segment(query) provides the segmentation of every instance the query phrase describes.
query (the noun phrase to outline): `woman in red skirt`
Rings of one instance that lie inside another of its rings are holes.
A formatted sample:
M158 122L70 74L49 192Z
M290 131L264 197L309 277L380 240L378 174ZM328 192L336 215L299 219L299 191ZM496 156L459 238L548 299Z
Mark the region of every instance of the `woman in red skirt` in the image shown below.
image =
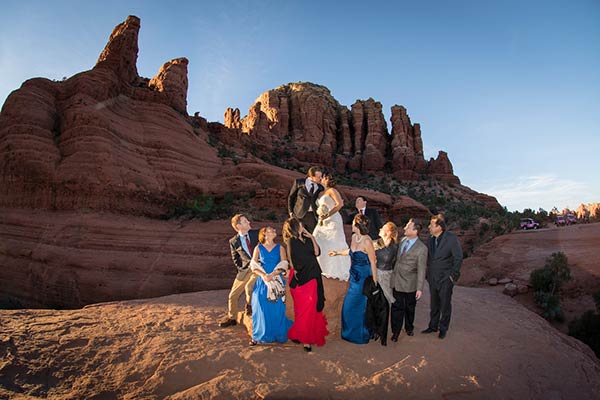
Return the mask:
M289 282L291 294L294 300L294 308L295 320L288 332L288 338L297 343L304 343L304 351L311 352L313 343L319 346L325 345L325 336L329 333L327 329L327 320L323 314L324 302L324 293L320 267L315 256L320 255L320 250L313 236L306 230L298 219L290 218L283 224L283 237L286 244L290 271Z

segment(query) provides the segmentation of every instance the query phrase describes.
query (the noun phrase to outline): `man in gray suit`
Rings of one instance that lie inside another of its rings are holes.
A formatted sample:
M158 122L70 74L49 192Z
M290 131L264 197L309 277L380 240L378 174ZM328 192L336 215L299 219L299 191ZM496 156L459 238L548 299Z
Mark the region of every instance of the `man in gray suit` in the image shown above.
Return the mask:
M423 227L411 218L404 228L404 236L399 245L399 253L396 259L392 279L393 293L395 301L392 305L391 313L392 341L396 342L404 324L405 329L408 336L414 336L414 323L416 303L421 297L426 273L428 251L426 246L418 237L419 232Z
M427 334L439 331L439 338L444 339L448 330L451 316L451 300L454 284L459 280L463 256L461 245L456 235L447 231L446 223L442 214L431 217L429 228L431 236L428 242L428 263L427 278L430 290L431 304L429 327L421 332Z

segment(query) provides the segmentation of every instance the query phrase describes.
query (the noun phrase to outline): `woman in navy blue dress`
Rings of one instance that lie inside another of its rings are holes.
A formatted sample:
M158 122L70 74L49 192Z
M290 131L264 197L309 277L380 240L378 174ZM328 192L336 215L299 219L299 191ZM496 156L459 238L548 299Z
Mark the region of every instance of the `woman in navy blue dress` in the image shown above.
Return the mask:
M258 236L259 244L254 250L250 267L254 274L258 275L251 299L252 311L252 339L250 344L277 342L282 343L287 341L287 333L292 323L286 316L285 291L285 281L283 275L288 270L288 263L286 259L286 252L283 247L273 241L277 234L273 227L260 228Z
M343 255L351 255L350 283L344 299L342 310L342 330L341 335L344 340L359 344L367 344L371 336L366 324L365 318L366 316L367 298L363 293L364 280L370 275L377 283L376 258L373 243L369 235L369 221L367 217L361 214L357 214L353 221L352 228L353 234L350 249L339 251L333 251L329 253L330 256Z

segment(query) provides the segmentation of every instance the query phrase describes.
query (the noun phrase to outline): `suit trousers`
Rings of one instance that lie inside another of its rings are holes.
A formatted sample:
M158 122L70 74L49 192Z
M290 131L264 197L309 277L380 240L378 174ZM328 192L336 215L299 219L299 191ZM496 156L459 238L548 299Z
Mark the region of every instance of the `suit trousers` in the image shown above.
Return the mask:
M252 294L256 280L257 275L249 271L248 272L243 279L235 279L229 294L228 301L228 317L231 319L236 319L237 321L237 316L239 304L239 299L242 293L245 291L246 296L246 304L251 304L251 300Z
M391 325L393 334L398 334L401 332L403 324L407 332L411 332L414 331L414 324L416 304L417 302L416 297L416 292L399 292L394 289L393 293L395 300L391 308Z
M303 218L300 219L300 220L307 231L312 234L312 233L316 227L317 223L317 219L314 211L308 211Z
M448 330L450 322L452 309L451 304L451 300L454 284L447 278L437 285L430 285L430 292L431 304L429 328L445 332Z

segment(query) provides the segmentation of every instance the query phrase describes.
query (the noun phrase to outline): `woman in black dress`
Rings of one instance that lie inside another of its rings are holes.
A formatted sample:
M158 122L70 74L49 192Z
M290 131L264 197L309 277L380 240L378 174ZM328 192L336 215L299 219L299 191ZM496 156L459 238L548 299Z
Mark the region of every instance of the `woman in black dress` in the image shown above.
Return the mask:
M325 336L328 335L326 318L323 314L324 302L324 293L320 267L316 258L321 252L313 236L306 230L298 219L290 218L283 224L283 236L287 249L288 259L290 266L289 284L292 297L294 301L294 308L295 320L288 332L288 338L293 341L303 343L305 351L310 352L312 343L321 346L325 344Z

